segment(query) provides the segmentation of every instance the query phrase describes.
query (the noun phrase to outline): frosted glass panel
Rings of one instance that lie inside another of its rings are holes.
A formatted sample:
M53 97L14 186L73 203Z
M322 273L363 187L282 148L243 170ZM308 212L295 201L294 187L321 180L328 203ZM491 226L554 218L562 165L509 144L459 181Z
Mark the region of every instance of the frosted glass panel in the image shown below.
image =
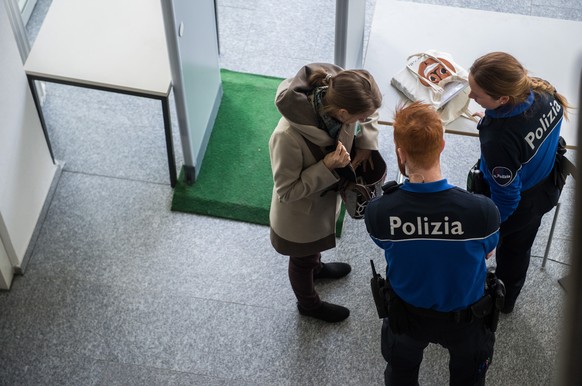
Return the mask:
M199 172L220 102L221 86L218 52L218 44L214 0L208 0L192 1L188 0L162 0L166 29L176 104L187 176L191 172Z

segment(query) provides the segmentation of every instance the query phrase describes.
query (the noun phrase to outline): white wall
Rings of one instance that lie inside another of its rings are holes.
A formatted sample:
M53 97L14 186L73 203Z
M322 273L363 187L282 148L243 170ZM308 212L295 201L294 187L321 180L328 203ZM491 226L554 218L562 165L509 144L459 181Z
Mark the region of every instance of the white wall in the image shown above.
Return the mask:
M26 252L57 168L52 161L24 71L22 63L3 1L0 5L0 157L0 241L3 246L0 250L0 274L4 279L0 281L0 288L9 287L12 279L12 272L7 272L8 266L20 267Z

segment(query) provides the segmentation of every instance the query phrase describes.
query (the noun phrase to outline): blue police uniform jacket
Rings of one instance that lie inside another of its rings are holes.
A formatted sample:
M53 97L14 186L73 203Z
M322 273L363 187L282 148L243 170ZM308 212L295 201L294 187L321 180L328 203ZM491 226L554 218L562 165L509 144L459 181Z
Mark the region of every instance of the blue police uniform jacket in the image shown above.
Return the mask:
M395 191L375 198L369 202L365 212L365 223L372 240L384 250L387 263L386 276L396 294L404 301L412 306L446 312L464 309L479 300L484 294L484 284L486 273L486 254L495 248L499 239L499 213L494 203L485 196L473 194L450 184L444 179L436 182L426 183L411 183L407 181Z
M491 198L499 209L502 223L516 210L521 198L521 193L533 187L547 178L554 167L563 116L563 108L552 95L545 93L539 94L531 92L529 96L523 103L513 106L505 106L492 110L486 110L485 115L478 125L481 150L480 169L489 185L491 192Z

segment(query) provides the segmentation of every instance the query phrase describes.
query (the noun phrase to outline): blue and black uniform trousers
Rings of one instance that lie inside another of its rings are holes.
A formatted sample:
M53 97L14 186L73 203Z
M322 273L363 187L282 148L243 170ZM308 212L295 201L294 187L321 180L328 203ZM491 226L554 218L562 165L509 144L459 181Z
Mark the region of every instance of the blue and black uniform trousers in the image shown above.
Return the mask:
M486 372L492 360L494 349L495 335L485 324L484 319L473 316L470 309L465 310L454 313L438 313L439 317L416 312L412 312L413 307L407 306L405 311L408 324L407 332L398 335L391 329L388 317L383 320L381 348L383 356L387 363L385 371L385 384L391 386L418 385L419 370L423 357L424 349L431 343L439 344L448 350L450 357L449 367L450 373L450 386L484 385Z
M514 212L500 227L500 238L496 252L496 276L505 283L506 294L504 312L510 312L513 308L517 298L525 282L528 268L530 263L531 249L536 237L543 215L551 210L558 202L562 190L556 186L553 173L550 173L549 177L534 187L521 193L521 199L517 208Z

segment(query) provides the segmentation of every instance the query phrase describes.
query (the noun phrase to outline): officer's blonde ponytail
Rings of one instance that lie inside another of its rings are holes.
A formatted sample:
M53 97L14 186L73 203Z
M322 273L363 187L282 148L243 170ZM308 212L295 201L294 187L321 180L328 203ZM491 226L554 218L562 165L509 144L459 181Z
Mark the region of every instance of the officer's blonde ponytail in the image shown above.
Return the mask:
M525 68L516 58L509 54L504 52L491 52L477 59L470 68L470 73L477 85L490 96L495 99L505 96L509 97L508 104L515 105L524 102L527 98L531 90L538 94L545 93L552 95L564 108L564 116L567 120L567 110L571 108L564 96L556 91L555 87L545 80L538 78L529 76L528 72Z
M541 78L535 77L529 77L531 84L532 89L537 93L547 93L553 95L556 100L564 109L564 117L568 120L568 109L571 108L566 98L562 94L558 93L555 87L547 81Z

